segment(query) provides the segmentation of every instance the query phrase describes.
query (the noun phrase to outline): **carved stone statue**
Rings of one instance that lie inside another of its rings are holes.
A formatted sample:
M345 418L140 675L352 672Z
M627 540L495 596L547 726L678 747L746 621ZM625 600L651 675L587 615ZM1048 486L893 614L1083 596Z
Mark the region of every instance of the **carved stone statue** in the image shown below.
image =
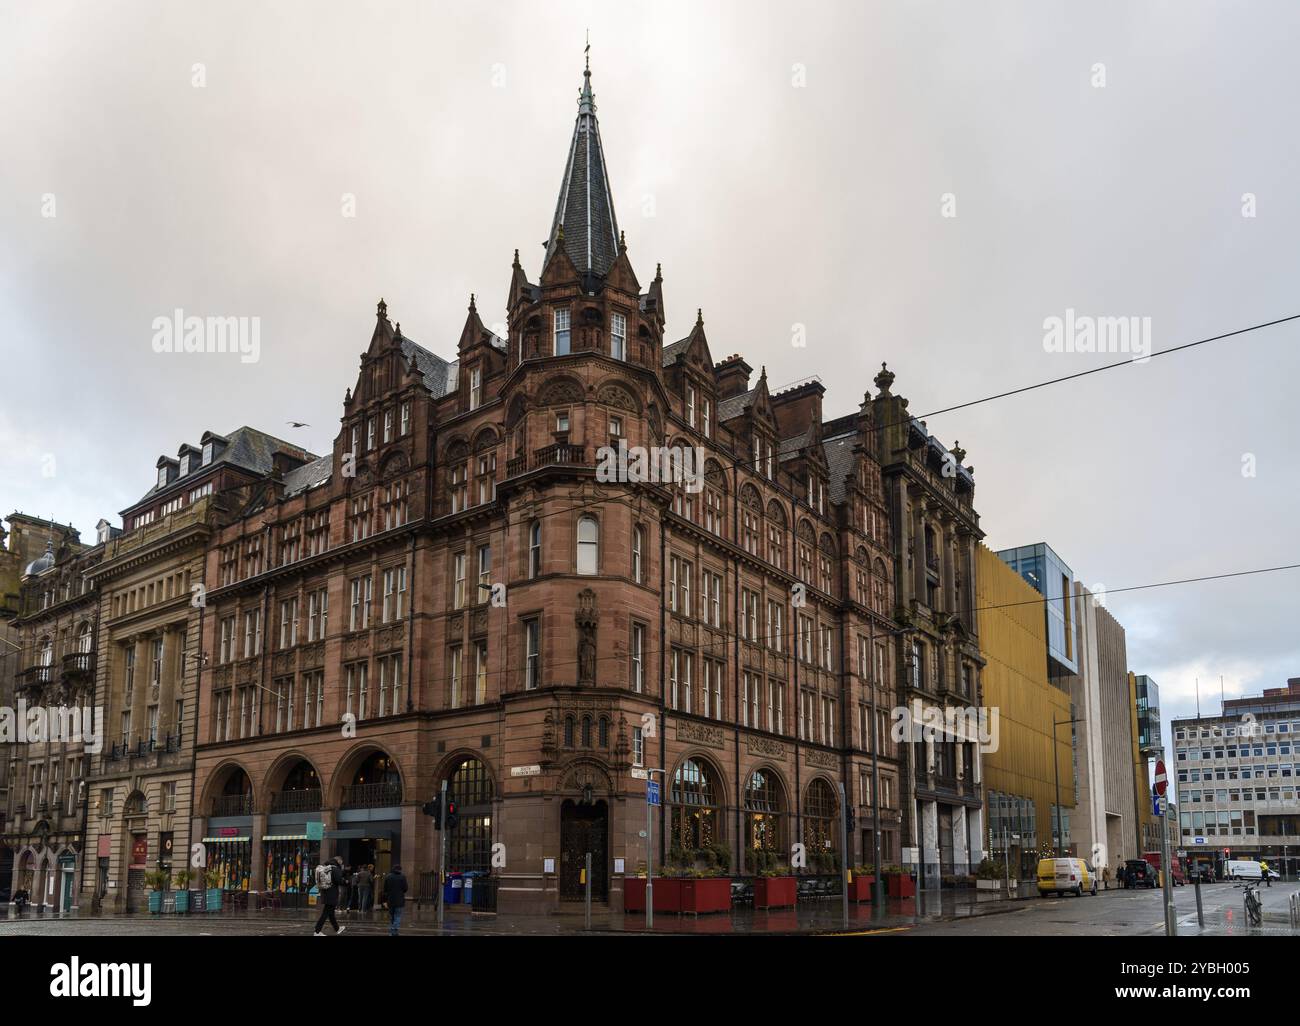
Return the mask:
M575 622L578 629L578 684L594 685L596 678L596 644L598 617L595 607L595 594L590 588L586 588L578 595L578 608L575 614Z

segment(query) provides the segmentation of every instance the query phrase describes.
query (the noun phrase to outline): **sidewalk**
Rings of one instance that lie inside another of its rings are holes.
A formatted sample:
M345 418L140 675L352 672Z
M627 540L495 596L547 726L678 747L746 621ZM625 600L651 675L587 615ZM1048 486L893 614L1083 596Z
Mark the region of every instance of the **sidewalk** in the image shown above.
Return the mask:
M921 923L960 919L1012 911L1021 903L974 891L923 892L919 910L916 899L888 900L878 916L870 904L850 904L847 925L839 898L803 902L794 908L768 911L736 906L730 913L697 916L656 913L652 932L656 935L805 935L902 931ZM244 911L171 915L74 913L66 916L36 915L29 908L19 920L10 907L8 919L0 918L0 934L73 934L266 935L309 934L319 911L313 909L251 912ZM441 929L436 922L436 906L406 906L401 933L410 936L506 935L543 936L580 935L586 932L581 903L556 914L505 914L473 913L460 906L448 906ZM592 910L592 934L646 934L645 917L641 914L619 914ZM378 909L367 917L356 913L338 917L349 933L364 935L387 934L387 915Z

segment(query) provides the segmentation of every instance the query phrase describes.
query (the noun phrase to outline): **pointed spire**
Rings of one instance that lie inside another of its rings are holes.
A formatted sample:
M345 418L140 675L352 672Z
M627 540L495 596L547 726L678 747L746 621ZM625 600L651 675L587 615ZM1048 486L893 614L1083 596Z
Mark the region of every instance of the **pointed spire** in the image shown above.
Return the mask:
M377 316L380 320L386 318L387 312L387 306L385 300L381 297L377 305Z
M557 251L563 248L578 271L584 275L604 278L621 249L621 234L618 229L596 114L596 106L591 84L588 42L587 57L579 99L579 107L546 251L543 272Z
M703 326L702 307L699 308L697 308L697 319L696 326Z
M661 264L657 262L656 267L656 272L654 280L656 282L662 282L662 277Z
M394 340L397 341L402 339L402 336L400 322L397 322L395 326L395 331Z
M476 312L476 298L474 293L471 293L469 305L468 309L472 312Z
M516 248L514 251L514 255L512 265L513 268L517 268L521 267L519 255L519 250Z

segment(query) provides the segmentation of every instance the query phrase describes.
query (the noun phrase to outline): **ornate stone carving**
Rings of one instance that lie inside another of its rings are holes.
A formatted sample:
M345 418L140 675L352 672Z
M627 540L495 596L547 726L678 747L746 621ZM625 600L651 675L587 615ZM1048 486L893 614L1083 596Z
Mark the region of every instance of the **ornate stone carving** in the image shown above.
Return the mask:
M578 596L578 608L575 614L575 620L578 630L577 652L578 684L594 685L596 677L596 644L598 617L595 607L595 592L587 587Z

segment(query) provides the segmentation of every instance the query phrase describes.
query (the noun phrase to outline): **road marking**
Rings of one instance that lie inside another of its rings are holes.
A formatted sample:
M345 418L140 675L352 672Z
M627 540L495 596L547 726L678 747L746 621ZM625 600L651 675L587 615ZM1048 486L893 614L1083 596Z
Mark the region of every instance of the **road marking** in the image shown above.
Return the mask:
M911 926L902 926L891 928L884 928L873 930L829 934L829 936L843 937L852 936L864 936L900 932L904 932L915 928Z

